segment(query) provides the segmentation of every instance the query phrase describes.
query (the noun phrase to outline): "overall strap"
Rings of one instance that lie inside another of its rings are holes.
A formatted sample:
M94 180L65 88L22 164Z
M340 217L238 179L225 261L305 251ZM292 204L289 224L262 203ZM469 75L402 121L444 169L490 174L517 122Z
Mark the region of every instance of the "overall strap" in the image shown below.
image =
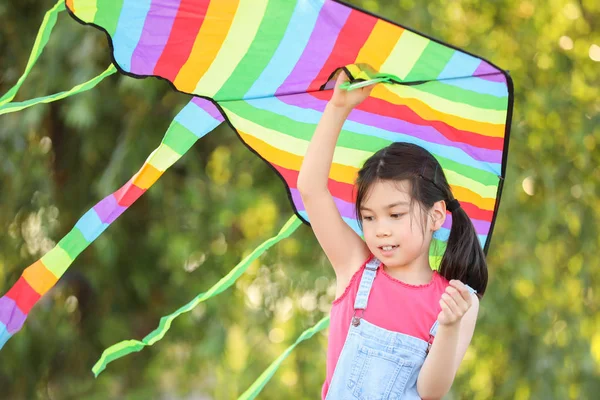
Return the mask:
M427 352L429 352L429 350L437 333L437 332L439 325L439 321L436 319L435 323L433 325L430 330L429 334L428 347ZM478 292L477 291L469 286L470 285L465 285L471 294L475 294Z
M354 315L351 323L357 327L360 323L360 319L367 306L369 296L376 273L381 263L378 259L374 258L367 263L363 272L354 305Z

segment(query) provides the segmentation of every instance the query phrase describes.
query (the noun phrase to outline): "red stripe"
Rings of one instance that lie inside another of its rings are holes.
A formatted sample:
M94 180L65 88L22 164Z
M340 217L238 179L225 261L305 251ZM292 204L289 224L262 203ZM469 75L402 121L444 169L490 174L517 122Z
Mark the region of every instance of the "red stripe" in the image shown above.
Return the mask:
M179 7L169 38L157 63L154 69L154 74L165 78L173 82L182 67L188 59L201 26L207 11L210 0L182 0Z
M135 201L145 193L146 189L142 189L138 187L130 180L123 186L114 193L114 197L116 198L117 202L120 206L127 207L131 206Z
M354 203L355 200L354 185L339 182L329 179L328 186L331 195L346 202ZM483 210L471 203L461 201L461 205L470 218L485 221L491 221L493 216L493 211L487 210ZM290 188L297 188L297 181L299 172L294 170L290 170L277 165L272 165L284 179Z
M15 301L15 302L18 307L24 314L28 314L30 310L41 297L28 283L22 275L11 289L6 293L6 297L10 298Z
M377 19L369 15L353 10L346 21L338 36L338 38L330 55L317 76L310 85L308 90L317 90L324 84L335 69L354 63L360 51L369 37L377 21Z
M489 210L484 210L471 203L467 202L460 201L461 206L471 219L475 219L490 222L493 217L493 211Z
M448 139L457 143L462 143L484 149L497 150L503 150L504 142L504 138L500 137L491 137L468 131L457 129L444 122L432 120L426 120L422 118L410 108L405 105L395 105L384 100L376 98L370 97L361 103L357 108L363 111L383 116L402 120L416 125L425 126L431 126ZM313 96L324 101L328 101L331 95L325 91L311 93Z
M339 182L329 179L328 186L331 195L339 199L349 202L354 203L354 196L353 191L354 185ZM294 170L290 170L277 165L272 164L275 169L281 174L290 188L297 188L297 184L298 176L299 172Z

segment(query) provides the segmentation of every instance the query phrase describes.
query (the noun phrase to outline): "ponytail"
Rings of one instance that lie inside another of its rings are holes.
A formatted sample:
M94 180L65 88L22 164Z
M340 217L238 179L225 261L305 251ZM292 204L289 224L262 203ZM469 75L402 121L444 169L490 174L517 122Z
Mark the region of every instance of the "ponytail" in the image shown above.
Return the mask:
M446 250L442 258L440 266L440 275L449 280L454 279L459 280L476 290L479 297L482 297L486 290L488 277L487 265L484 253L473 225L470 219L461 206L456 207L452 207L452 224ZM449 202L456 202L455 199Z

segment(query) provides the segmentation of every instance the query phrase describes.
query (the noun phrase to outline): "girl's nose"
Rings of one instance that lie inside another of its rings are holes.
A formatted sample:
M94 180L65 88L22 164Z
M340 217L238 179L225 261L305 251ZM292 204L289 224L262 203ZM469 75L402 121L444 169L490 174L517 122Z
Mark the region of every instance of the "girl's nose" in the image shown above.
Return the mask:
M390 230L384 227L378 227L377 234L376 232L377 237L387 237L391 235L391 234Z

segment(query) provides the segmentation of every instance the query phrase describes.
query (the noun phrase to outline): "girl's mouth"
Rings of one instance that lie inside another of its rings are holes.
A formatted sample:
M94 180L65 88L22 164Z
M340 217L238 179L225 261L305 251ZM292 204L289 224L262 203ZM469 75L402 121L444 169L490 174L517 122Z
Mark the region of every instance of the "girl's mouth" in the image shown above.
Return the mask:
M379 248L384 256L389 256L393 254L398 247L398 245L387 245L383 246L379 246Z

